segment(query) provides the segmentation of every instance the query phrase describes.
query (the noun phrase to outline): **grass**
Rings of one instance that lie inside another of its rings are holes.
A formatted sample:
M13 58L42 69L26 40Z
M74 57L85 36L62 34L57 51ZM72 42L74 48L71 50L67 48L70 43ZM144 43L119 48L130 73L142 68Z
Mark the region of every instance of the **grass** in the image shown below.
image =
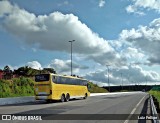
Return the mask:
M34 94L34 81L32 79L23 77L19 77L21 78L16 78L9 80L0 80L0 98L11 97L27 96L33 96Z
M106 89L102 88L97 85L90 82L89 83L89 87L90 85L89 92L92 93L104 93L108 92Z
M160 85L154 85L156 86L152 86L154 87L148 92L155 97L155 99L156 97L158 101L160 104Z
M150 94L157 98L157 99L160 104L160 91L150 90L152 91L149 91Z

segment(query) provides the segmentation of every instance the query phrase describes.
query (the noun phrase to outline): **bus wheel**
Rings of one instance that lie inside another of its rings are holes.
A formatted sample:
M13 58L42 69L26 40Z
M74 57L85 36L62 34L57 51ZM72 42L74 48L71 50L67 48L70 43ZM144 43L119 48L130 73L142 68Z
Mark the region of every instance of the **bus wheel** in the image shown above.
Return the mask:
M63 94L62 93L60 101L63 102L65 101L65 95Z
M69 101L70 97L71 96L67 93L65 100L67 103Z
M86 92L84 98L85 100L88 96L88 94Z

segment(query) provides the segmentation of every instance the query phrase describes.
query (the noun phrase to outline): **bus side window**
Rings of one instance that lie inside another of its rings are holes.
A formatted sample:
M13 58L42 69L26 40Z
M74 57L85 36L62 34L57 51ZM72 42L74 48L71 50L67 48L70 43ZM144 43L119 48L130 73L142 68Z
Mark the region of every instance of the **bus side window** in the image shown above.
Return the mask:
M79 80L77 84L80 85L82 85L82 80Z
M54 76L52 76L52 82L56 83L56 77Z
M79 85L80 80L79 79L75 79L74 82L75 85Z
M85 80L85 86L89 85L88 84L87 80L86 82Z
M84 86L86 86L86 80L84 80L83 83Z
M63 76L61 80L62 84L67 84L66 78L64 77Z
M72 85L74 84L74 80L72 78L68 78L67 80L67 84Z
M85 85L85 80L82 80L81 83L81 85Z
M57 78L56 81L57 84L61 84L61 77L59 76L55 77Z

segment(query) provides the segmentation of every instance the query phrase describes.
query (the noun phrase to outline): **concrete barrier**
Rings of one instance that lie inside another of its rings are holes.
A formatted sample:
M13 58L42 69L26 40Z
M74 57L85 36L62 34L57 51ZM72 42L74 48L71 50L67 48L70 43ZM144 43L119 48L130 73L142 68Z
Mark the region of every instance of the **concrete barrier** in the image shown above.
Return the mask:
M23 103L30 102L34 102L35 100L34 96L28 96L24 97L19 97L5 98L0 98L0 105L4 105L13 104Z

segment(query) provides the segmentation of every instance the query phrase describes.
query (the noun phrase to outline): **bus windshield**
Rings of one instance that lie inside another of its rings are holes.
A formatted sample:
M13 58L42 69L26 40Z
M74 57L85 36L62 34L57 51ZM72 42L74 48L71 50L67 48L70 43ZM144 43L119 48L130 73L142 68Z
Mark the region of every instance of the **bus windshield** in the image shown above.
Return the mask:
M37 75L36 74L35 79L36 82L49 81L49 74L39 74L41 75Z

